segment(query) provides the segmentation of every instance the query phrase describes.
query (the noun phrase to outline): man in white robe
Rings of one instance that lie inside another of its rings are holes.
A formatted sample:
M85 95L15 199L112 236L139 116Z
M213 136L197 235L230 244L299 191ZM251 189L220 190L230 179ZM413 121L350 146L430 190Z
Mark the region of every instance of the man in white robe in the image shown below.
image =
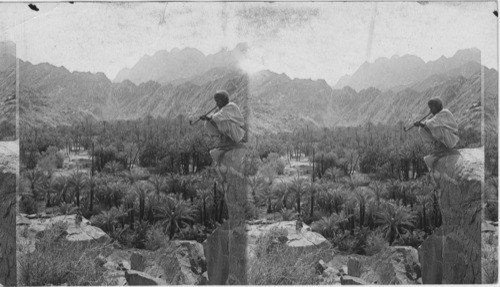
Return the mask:
M458 125L452 113L448 109L444 109L441 99L435 98L428 101L428 105L430 110L433 115L432 117L422 122L416 122L413 124L419 128L419 132L423 141L434 144L436 153L453 149L459 141L458 132Z
M214 161L219 162L222 155L229 150L241 147L245 136L245 120L238 106L234 103L229 101L229 94L225 91L219 91L213 96L219 110L210 116L203 116L199 118L205 121L205 126L209 132L211 134L220 138L220 142L216 149L209 151Z

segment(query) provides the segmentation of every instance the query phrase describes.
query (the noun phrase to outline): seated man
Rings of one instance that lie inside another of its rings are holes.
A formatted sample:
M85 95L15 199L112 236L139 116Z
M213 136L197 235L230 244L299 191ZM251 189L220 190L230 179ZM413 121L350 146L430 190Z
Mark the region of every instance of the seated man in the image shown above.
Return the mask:
M205 126L212 135L219 136L220 142L216 149L210 151L212 158L215 162L219 162L224 153L232 149L243 147L242 142L245 135L245 123L244 118L238 106L234 103L229 101L229 94L225 91L219 91L213 96L219 110L211 116L203 116L199 119L206 121Z
M447 109L443 109L442 101L438 98L434 98L428 101L428 104L430 111L433 115L432 117L422 122L416 122L413 124L419 128L419 132L424 142L433 143L434 145L435 152L443 152L448 151L454 148L459 140L458 134L458 125L452 113Z

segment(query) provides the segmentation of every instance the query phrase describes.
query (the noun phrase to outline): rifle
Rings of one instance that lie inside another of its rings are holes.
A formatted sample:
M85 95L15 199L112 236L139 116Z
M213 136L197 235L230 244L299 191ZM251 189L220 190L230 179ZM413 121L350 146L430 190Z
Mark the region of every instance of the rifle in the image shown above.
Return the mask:
M218 108L217 106L213 108L212 109L202 116L202 117L206 116L207 116ZM202 119L200 119L201 117L199 118L195 121L194 122L191 120L189 121L190 125L193 125L200 121Z
M414 127L413 123L411 126L407 128L408 127L404 127L403 130L406 132L413 128ZM428 114L418 121L419 122L423 121L424 120L430 115L433 113L429 112Z

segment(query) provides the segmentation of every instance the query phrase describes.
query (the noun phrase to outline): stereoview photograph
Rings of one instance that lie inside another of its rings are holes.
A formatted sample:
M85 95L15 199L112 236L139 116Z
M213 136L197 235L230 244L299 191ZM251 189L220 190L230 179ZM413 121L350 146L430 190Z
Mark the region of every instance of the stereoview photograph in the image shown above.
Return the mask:
M498 140L498 23L496 2L194 2L99 3L63 2L55 3L1 3L0 110L18 112L17 133L10 114L0 115L0 139L19 146L18 187L15 235L11 216L0 234L17 240L17 258L12 258L12 245L2 239L1 284L24 286L53 285L257 285L493 284L498 282Z

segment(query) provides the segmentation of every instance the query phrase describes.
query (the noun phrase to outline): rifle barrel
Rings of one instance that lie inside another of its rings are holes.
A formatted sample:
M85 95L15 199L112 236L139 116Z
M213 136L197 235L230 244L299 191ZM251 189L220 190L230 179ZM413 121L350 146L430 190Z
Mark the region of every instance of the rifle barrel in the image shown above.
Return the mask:
M418 121L419 122L423 121L425 119L430 115L433 113L429 112L428 114L423 117L423 118ZM414 127L413 123L411 126L407 128L405 126L404 131L406 132L413 128Z
M218 108L217 106L213 108L205 114L202 116L207 116ZM189 123L192 125L193 125L200 121L200 119L199 117L196 121L192 122Z

